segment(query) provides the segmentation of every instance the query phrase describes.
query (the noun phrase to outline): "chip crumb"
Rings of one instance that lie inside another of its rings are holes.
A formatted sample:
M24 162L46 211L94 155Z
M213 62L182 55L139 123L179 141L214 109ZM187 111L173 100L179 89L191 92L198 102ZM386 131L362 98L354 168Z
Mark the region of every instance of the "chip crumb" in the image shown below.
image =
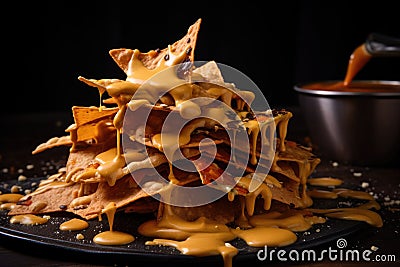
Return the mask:
M335 167L339 166L339 163L337 162L332 162L332 166Z
M373 251L377 251L379 248L373 245L372 245L370 249Z
M28 164L26 167L27 170L30 170L34 168L34 165L32 164Z
M43 218L49 220L51 218L50 215L44 215Z
M362 173L360 172L355 172L352 174L356 177L361 177L362 175Z
M18 177L18 181L21 182L28 180L27 179L27 177L23 175L19 175Z
M319 228L315 230L318 234L321 230Z
M2 171L4 173L8 173L9 170L7 168L3 168Z
M366 188L369 187L369 183L367 182L362 182L361 186L362 188Z
M21 169L19 169L16 171L20 174L24 172L24 170L20 168Z
M25 195L26 194L29 194L33 191L29 189L25 189L27 190L24 190Z
M10 190L12 194L13 193L17 193L21 191L22 190L21 186L15 185L13 185Z
M80 233L79 232L76 236L76 239L81 240L85 239L84 238L84 235Z

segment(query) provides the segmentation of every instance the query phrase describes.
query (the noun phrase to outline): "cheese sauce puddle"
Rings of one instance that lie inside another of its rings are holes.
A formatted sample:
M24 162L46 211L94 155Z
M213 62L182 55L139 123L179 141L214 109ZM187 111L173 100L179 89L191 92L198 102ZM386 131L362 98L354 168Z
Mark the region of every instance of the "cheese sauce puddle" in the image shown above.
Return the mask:
M72 219L67 221L63 223L59 226L59 229L63 231L73 231L86 229L89 226L88 222L81 219L75 218Z
M106 213L108 220L109 224L109 228L110 230L102 232L93 237L93 241L94 243L102 245L123 245L128 244L134 241L135 240L134 236L130 235L130 234L118 231L114 231L113 228L114 218L116 210L116 205L113 201L107 205L105 209L102 210L102 213Z

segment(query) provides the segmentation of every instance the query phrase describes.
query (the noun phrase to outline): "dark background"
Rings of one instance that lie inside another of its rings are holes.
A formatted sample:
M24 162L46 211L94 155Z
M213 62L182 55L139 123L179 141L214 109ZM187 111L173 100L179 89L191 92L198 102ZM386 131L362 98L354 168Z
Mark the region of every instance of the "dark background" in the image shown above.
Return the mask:
M125 79L125 75L108 54L109 50L116 48L140 49L143 53L152 49L163 48L181 38L186 32L188 27L200 17L202 22L195 54L196 60L204 61L213 60L231 66L244 73L257 84L272 107L297 105L297 96L293 88L296 83L327 79L344 79L349 57L356 47L364 42L369 33L374 32L400 37L400 12L395 1L285 1L266 1L261 5L246 1L190 1L179 3L172 1L37 1L25 3L15 2L13 7L3 10L3 66L8 74L3 79L3 103L1 107L2 117L10 112L67 111L74 105L98 105L98 91L77 80L78 75L93 79L112 78ZM400 80L400 58L373 58L356 77L356 79L371 79Z

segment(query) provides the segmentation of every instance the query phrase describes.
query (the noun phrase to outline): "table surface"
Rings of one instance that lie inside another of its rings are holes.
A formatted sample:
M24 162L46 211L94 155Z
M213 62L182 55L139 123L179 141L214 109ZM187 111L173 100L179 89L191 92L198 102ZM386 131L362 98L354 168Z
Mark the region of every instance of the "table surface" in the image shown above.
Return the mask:
M371 227L365 224L358 230L344 237L347 242L347 249L361 251L379 248L370 254L371 261L349 261L332 260L326 257L321 261L290 262L268 261L255 260L234 262L232 267L245 266L285 266L289 265L302 266L354 266L363 264L363 266L375 266L380 263L385 266L400 266L399 240L400 234L400 166L354 166L329 160L321 157L322 161L313 174L314 177L324 177L328 176L343 179L349 184L369 192L374 195L381 206L379 211L385 224L380 228ZM42 164L46 159L55 158L61 162L65 161L67 154L67 150L56 150L36 155L31 155L31 151L39 144L54 136L66 135L65 130L72 122L72 115L64 112L55 112L51 113L17 114L3 114L0 138L0 180L21 170L28 172L27 168L28 164ZM152 266L144 261L125 262L109 256L102 257L85 254L81 254L71 251L25 242L11 237L1 236L0 241L0 266L136 266ZM288 139L301 143L308 139L307 130L298 107L287 108L292 111L294 115L289 124L288 133ZM337 249L336 239L319 246L317 250ZM187 266L187 262L182 263L176 262L170 264L166 260L161 266ZM205 262L199 261L190 262L191 266L204 266ZM378 262L377 256L390 261ZM395 262L391 261L395 257Z

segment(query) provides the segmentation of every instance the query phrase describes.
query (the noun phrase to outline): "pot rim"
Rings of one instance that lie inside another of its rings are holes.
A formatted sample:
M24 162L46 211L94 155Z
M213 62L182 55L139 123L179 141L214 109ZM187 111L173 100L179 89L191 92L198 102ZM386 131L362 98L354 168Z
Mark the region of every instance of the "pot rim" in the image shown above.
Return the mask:
M335 90L313 89L308 89L303 86L316 83L329 84L327 83L343 82L340 80L318 80L316 81L299 83L294 86L294 90L298 92L312 95L335 96L395 96L400 97L400 90L384 91L380 92L376 91L343 91ZM400 86L400 81L380 80L355 80L351 83L362 83L364 82L381 84L388 85Z

